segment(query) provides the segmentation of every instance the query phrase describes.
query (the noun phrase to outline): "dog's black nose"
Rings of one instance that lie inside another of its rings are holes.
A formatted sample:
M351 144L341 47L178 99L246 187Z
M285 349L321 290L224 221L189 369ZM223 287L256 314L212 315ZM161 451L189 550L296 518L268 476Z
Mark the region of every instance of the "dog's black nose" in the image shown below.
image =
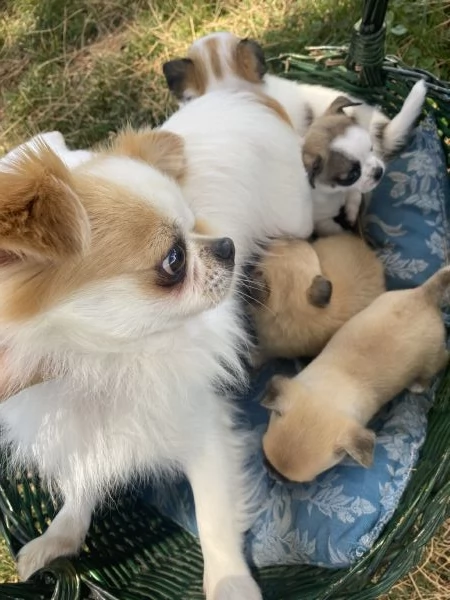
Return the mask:
M263 457L263 463L267 471L272 478L277 481L281 483L290 483L290 480L285 477L275 469L265 455Z
M230 238L221 238L214 241L211 245L211 250L215 257L222 261L230 263L234 262L235 252L235 248L233 240Z
M382 177L384 173L384 169L381 167L377 167L373 172L373 179L374 177L375 181L379 181Z

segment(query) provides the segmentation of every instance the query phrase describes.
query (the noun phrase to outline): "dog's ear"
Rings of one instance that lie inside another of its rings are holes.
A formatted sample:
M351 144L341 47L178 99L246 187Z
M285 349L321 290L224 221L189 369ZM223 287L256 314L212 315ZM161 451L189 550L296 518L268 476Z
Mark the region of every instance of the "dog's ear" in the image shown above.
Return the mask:
M63 259L81 254L88 247L90 236L90 228L87 214L75 191L70 171L50 148L42 141L36 141L33 149L24 149L0 169L0 265L4 266L20 261L59 262Z
M324 308L330 303L332 295L332 283L327 279L321 275L317 275L313 280L312 284L307 291L307 298L309 303L313 306L320 308Z
M184 58L180 59L176 59L163 63L163 73L170 91L174 94L177 99L182 100L189 81L195 68L192 60L188 58Z
M236 48L236 65L239 76L252 83L257 83L261 82L267 70L264 52L261 46L256 41L246 38L239 41Z
M349 428L342 438L337 449L336 448L337 453L344 451L358 463L367 468L371 466L373 462L373 457L375 445L376 437L374 432L358 424L356 424Z
M319 154L314 154L304 149L303 152L303 161L307 174L309 183L312 189L316 188L315 187L315 181L317 177L323 170L325 161L323 156Z
M183 177L186 166L186 158L183 138L171 132L147 129L135 130L128 128L118 134L111 146L109 151L114 154L118 154L141 160L153 166L160 171L178 181Z
M345 114L343 109L349 107L361 106L363 102L356 102L352 100L345 96L338 96L327 109L324 114L326 115Z
M282 405L282 395L285 388L285 385L288 380L289 379L285 377L280 375L274 375L270 381L267 388L264 399L261 401L261 405L268 409L268 410L273 411L280 413Z
M266 302L270 294L270 286L259 263L251 264L244 267L245 279L243 280L243 284L246 300L247 298L250 304L257 304L259 307Z

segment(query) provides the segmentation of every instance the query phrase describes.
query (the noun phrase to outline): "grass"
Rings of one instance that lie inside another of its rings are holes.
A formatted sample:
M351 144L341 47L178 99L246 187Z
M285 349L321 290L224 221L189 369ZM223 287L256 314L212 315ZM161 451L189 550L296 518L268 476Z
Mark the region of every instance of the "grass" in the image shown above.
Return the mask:
M32 133L48 129L59 129L65 134L69 143L82 146L98 142L128 120L135 124L159 122L172 107L161 76L161 65L167 59L183 52L194 38L217 29L228 29L258 38L272 54L285 50L300 51L304 46L347 42L352 26L360 16L362 0L234 0L209 2L201 0L127 0L67 0L0 0L5 6L0 19L0 153ZM392 0L389 15L388 52L397 54L412 64L429 69L445 79L450 79L450 0Z
M225 1L177 0L0 0L0 155L34 132L59 129L73 146L84 147L99 141L128 121L136 125L160 122L173 107L161 76L161 64L169 58L182 54L193 39L217 29L232 30L242 36L252 36L261 41L270 55L285 51L301 51L304 46L347 43L353 25L361 15L362 0L231 0ZM387 51L400 57L409 64L430 70L443 79L450 80L450 0L390 0L387 22L388 26ZM386 598L393 600L434 600L450 598L450 520L427 549L422 566L395 587ZM15 571L4 544L0 542L0 582L15 580Z

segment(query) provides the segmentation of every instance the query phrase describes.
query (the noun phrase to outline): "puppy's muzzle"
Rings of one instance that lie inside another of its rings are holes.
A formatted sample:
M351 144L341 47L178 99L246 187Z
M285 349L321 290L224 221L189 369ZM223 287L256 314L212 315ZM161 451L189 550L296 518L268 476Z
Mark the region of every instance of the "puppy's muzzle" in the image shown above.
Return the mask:
M285 477L280 473L276 470L264 454L263 459L263 463L265 467L271 478L280 483L290 483L290 480Z
M220 238L211 243L210 249L215 258L222 262L227 266L234 266L235 250L235 246L233 240L230 238Z

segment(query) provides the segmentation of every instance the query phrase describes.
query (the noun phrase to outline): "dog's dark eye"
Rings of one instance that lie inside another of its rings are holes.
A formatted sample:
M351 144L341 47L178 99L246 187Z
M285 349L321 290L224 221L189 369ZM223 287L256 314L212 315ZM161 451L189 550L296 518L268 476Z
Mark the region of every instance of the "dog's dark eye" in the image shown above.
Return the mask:
M360 178L361 174L361 167L359 162L354 162L345 176L340 176L336 178L337 183L344 186L349 186L356 182Z
M179 244L175 244L171 249L160 265L160 271L163 276L163 285L172 285L182 280L185 274L186 266L186 250Z

